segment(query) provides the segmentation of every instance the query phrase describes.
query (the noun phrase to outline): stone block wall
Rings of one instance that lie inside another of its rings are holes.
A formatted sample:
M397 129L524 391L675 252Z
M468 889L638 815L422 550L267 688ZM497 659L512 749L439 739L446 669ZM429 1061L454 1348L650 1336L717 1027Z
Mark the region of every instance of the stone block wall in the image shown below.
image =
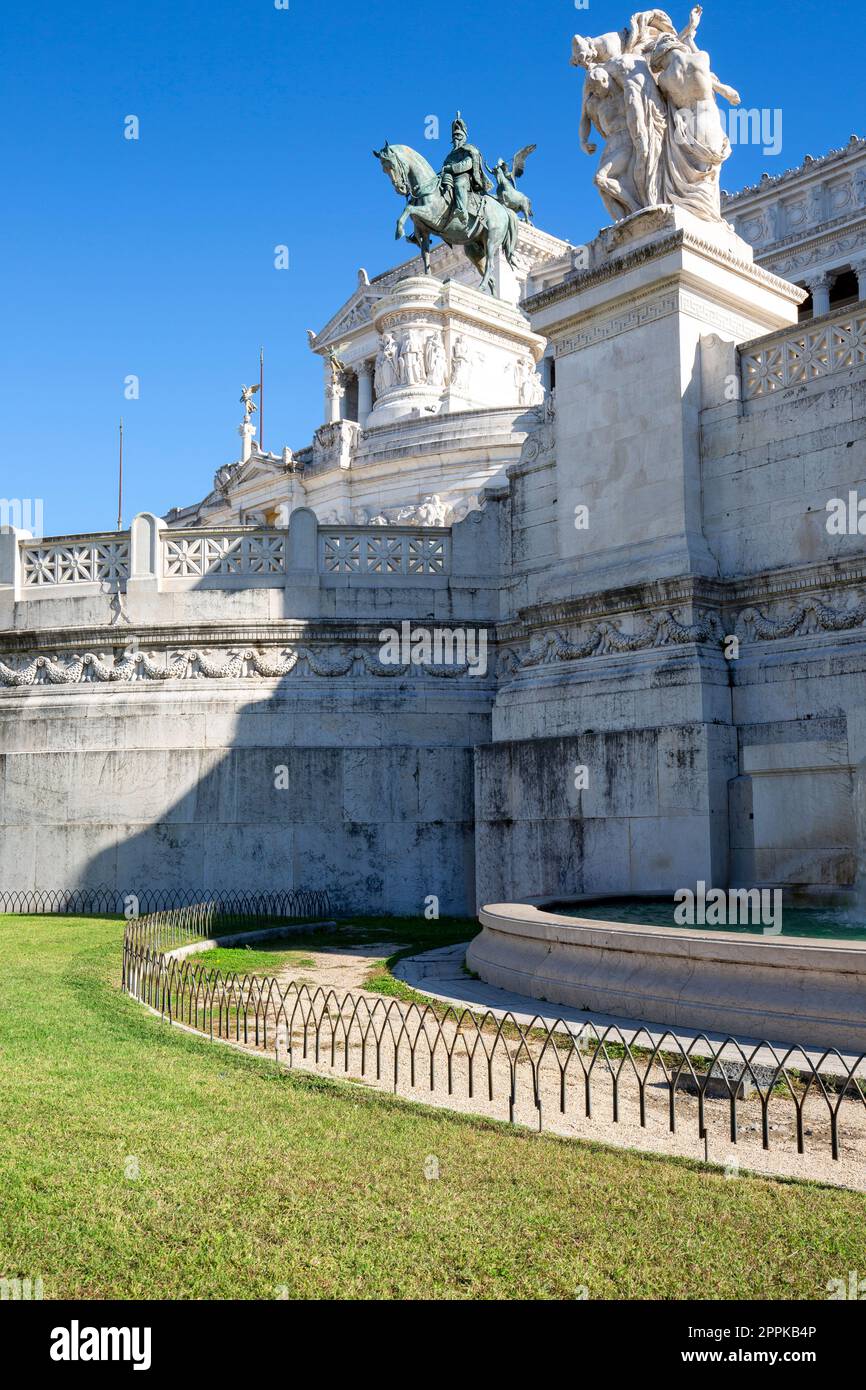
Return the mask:
M111 885L128 892L143 887L259 892L294 887L329 888L336 911L421 913L428 894L438 895L442 913L465 913L474 907L472 743L488 736L489 722L478 699L459 710L442 697L397 711L393 702L371 695L363 713L343 692L314 699L277 694L255 701L241 692L231 695L161 693L29 700L25 709L5 701L0 706L0 879L5 889Z
M500 742L475 750L475 785L477 889L479 903L523 900L601 892L670 892L704 877L708 882L726 881L728 848L727 783L737 770L734 731L722 725L686 725L674 727L589 733L576 737ZM575 772L586 768L586 790L578 790Z
M800 564L811 564L863 554L866 539L863 535L830 535L826 529L828 499L847 498L850 488L866 499L866 381L862 367L765 397L704 411L702 425L703 528L722 575L731 577Z

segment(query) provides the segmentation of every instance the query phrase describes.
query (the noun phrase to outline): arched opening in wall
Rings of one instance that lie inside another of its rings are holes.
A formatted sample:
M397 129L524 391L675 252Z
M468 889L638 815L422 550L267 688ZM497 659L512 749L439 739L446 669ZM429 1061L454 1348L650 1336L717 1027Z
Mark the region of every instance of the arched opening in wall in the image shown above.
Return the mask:
M859 296L857 277L853 270L847 269L839 273L830 291L830 305L831 309L841 308L858 302Z

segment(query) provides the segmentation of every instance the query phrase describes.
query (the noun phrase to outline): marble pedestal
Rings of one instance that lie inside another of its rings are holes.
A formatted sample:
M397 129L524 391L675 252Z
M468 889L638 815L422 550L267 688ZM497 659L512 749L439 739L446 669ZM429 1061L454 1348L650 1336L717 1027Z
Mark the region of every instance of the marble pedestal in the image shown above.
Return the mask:
M546 346L544 338L532 330L526 316L515 306L458 283L439 281L431 277L414 277L398 282L392 293L378 301L373 317L379 340L376 379L376 400L367 422L368 429L413 416L517 405L530 406L541 403L544 393L536 368Z
M549 577L550 597L675 576L717 574L717 566L702 533L699 417L701 406L700 339L711 333L737 343L794 322L802 291L753 264L751 249L725 224L708 224L675 207L650 208L601 232L588 248L588 267L525 303L534 328L551 339L555 349L557 412L556 442L558 570Z

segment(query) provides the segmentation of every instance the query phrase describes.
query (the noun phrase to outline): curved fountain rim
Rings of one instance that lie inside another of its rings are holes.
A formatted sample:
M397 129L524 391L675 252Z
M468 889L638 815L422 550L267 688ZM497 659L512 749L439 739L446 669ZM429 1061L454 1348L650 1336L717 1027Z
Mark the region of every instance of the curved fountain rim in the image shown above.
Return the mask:
M528 903L495 903L482 906L478 915L483 927L513 935L549 941L553 944L595 946L662 954L735 960L770 966L792 965L812 969L825 967L839 970L841 957L848 960L855 971L866 970L866 941L830 943L824 938L774 936L740 932L734 933L706 928L672 927L575 917L546 911Z

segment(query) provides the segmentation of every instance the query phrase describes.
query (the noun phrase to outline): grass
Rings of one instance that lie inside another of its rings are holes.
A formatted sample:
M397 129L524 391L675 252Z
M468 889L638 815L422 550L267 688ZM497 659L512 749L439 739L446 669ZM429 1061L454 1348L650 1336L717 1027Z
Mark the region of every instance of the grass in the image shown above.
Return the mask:
M272 975L283 969L301 970L314 968L316 963L313 957L298 950L290 950L276 945L272 947L254 947L216 948L191 958L191 965L204 967L208 970L216 969L225 974L235 973L242 976L247 974Z
M314 970L316 962L309 953L330 948L346 950L350 947L388 941L399 948L387 957L372 963L363 984L363 989L403 1001L429 1005L440 1012L445 1012L445 1006L414 990L393 975L393 966L403 957L438 946L444 946L470 940L479 930L477 920L461 918L445 918L429 922L424 919L359 916L338 924L303 933L302 941L306 950L287 949L284 941L279 940L266 944L215 949L190 958L192 964L229 973L271 976L284 969L296 971ZM299 977L298 984L311 982Z
M278 1072L267 1063L171 1030L117 991L123 923L101 920L0 918L0 1277L43 1278L46 1297L115 1298L319 1298L571 1298L585 1285L591 1298L825 1298L827 1281L866 1268L866 1195L745 1176L733 1181L703 1165L580 1144L399 1102L357 1086ZM430 1155L438 1159L439 1180L424 1177Z

